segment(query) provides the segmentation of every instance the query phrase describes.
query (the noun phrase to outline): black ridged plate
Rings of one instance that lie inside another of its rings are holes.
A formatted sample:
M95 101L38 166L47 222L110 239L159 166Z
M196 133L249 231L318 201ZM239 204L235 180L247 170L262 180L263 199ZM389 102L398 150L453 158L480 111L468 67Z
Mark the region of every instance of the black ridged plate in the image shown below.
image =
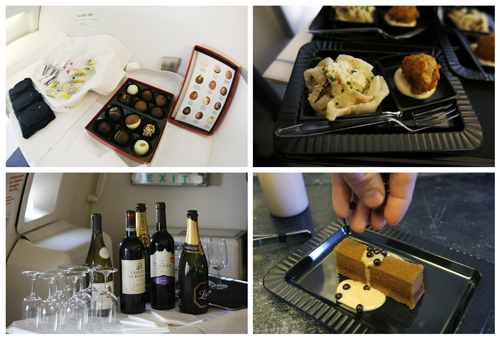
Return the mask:
M332 54L367 53L373 54L375 59L383 56L425 53L435 56L437 61L442 65L442 70L446 75L457 96L452 100L460 114L460 118L448 130L432 129L416 133L410 133L399 127L386 128L374 127L368 127L340 132L312 136L282 137L274 135L274 143L276 150L284 156L297 155L313 156L354 153L419 152L471 150L480 146L483 141L483 134L481 126L469 99L462 86L459 79L450 72L440 50L428 47L408 45L397 45L335 41L313 41L300 48L284 97L275 129L283 128L297 124L303 118L302 113L309 104L304 98L304 92L307 92L303 75L304 71L311 67L311 61L317 51L329 50ZM393 99L385 98L383 103Z
M264 288L319 321L336 333L481 333L494 302L494 265L488 262L423 239L409 235L389 226L379 231L368 230L361 234L351 233L347 223L339 220L330 225L291 254L264 276ZM349 308L335 302L334 292L342 276L337 275L333 248L346 237L381 248L385 248L406 260L424 265L424 278L425 292L414 310L407 307L389 298L381 308L375 311L358 314Z

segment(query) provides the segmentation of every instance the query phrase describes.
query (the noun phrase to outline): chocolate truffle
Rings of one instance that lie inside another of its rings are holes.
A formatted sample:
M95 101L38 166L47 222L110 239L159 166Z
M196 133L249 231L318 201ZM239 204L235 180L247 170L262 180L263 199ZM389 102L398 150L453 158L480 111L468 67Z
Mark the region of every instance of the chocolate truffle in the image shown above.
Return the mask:
M209 62L207 58L203 58L201 62L201 66L203 67L207 67L209 64Z
M210 102L210 97L206 96L202 101L203 105L208 105Z
M203 113L202 112L198 112L197 114L196 112L195 118L199 120L203 117Z
M216 102L214 106L215 111L216 110L219 110L221 107L221 103L220 102Z
M108 111L108 118L114 122L117 123L119 123L123 117L123 112L121 108L116 106L112 106Z
M136 85L132 84L133 85L129 85L127 89L127 93L131 94L132 95L136 95L138 92L138 87Z
M212 80L209 84L209 87L212 91L213 90L216 88L216 82Z
M124 146L129 142L130 138L129 134L126 132L122 130L120 130L115 134L114 139L114 140L118 145L123 146Z
M212 123L213 123L215 119L214 116L210 116L207 120L207 123L211 124Z
M183 112L184 115L188 115L191 111L191 108L188 106L184 108L182 112Z
M162 95L158 95L157 97L156 95L156 104L161 107L166 105L167 103L168 102L166 97Z
M121 95L118 100L122 103L127 105L131 105L132 101L132 99L129 94L125 93Z
M153 95L151 91L149 90L144 90L141 94L142 99L146 100L147 101L151 101L153 97Z
M190 93L189 98L192 100L196 100L198 96L198 93L196 91L192 91L194 92Z
M214 68L214 72L218 74L219 73L221 72L221 68L220 65L215 65Z
M155 126L152 124L146 124L143 129L143 131L142 135L146 137L150 137L154 135L155 133Z
M144 140L139 140L135 142L134 147L134 152L138 155L144 155L148 152L149 148L149 144Z
M145 101L140 100L135 103L135 109L136 109L141 112L145 112L146 111L148 107Z
M125 119L125 123L128 129L135 129L140 126L141 121L140 117L136 114L129 114Z
M196 77L195 82L198 84L202 84L204 79L202 74L201 74Z
M232 72L229 70L228 69L225 73L226 79L231 79L232 77Z
M151 115L155 118L160 119L164 116L164 111L159 107L154 107L151 111Z
M105 135L106 135L110 134L112 130L111 127L110 123L104 120L100 120L97 125L97 130L100 134Z
M226 87L222 87L220 91L220 94L224 96L225 95L227 94L227 89Z

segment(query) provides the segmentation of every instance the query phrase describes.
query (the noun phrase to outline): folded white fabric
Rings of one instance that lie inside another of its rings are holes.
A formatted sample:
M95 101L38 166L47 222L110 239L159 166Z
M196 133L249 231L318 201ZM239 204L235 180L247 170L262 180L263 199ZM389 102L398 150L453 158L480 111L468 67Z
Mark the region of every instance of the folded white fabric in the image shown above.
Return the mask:
M113 92L125 74L124 69L131 56L131 52L126 48L116 39L108 35L102 35L87 37L69 37L63 33L59 33L59 35L54 43L49 47L47 51L40 56L39 64L36 68L32 78L37 89L41 93L45 93L47 86L43 84L38 80L40 71L48 64L55 64L62 67L63 64L84 58L90 58L96 61L93 71L94 75L87 81L80 83L81 87L72 95L67 100L52 98L44 94L45 101L49 103L54 112L66 111L80 101L88 92L92 90L102 95L107 95ZM67 74L71 76L74 74Z

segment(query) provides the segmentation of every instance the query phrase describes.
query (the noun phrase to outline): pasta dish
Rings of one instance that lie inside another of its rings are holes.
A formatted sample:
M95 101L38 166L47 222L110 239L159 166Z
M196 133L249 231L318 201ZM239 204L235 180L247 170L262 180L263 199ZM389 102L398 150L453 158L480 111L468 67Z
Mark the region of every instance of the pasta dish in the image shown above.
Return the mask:
M449 15L450 18L455 24L459 29L471 31L489 32L488 18L486 14L475 9L462 8L458 10L454 8Z
M369 23L373 23L374 19L373 14L375 10L375 6L332 6L336 11L336 19L341 21L352 22Z
M304 72L305 82L309 92L308 100L313 109L320 115L325 115L328 119L333 121L339 116L343 116L353 114L375 112L377 108L382 101L389 93L388 85L382 76L375 76L372 72L373 66L361 59L346 55L339 55L336 60L327 58L318 63L316 67L309 69Z

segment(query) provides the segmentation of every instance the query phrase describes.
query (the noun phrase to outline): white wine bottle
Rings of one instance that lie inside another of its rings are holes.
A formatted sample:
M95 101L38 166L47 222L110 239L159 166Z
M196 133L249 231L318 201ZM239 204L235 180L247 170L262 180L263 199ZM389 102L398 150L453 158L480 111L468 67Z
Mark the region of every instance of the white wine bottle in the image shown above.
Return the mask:
M207 313L209 306L209 298L208 267L207 262L199 236L198 225L198 215L196 210L189 210L187 214L187 228L186 239L179 263L179 282L180 286L179 301L179 308L182 313L197 314Z
M90 245L86 259L86 266L92 266L99 265L102 267L112 267L112 264L109 251L105 246L102 234L102 216L98 213L93 213L91 216L91 221L92 233ZM105 286L103 274L94 273L93 285L100 291L104 290ZM113 293L114 289L113 274L110 274L108 278L108 287Z
M150 286L151 282L150 273L150 235L147 222L146 211L146 205L143 203L137 203L136 208L136 228L137 236L144 246L145 256L146 280L146 302L150 302L151 293Z
M156 202L156 219L157 231L152 235L150 244L151 278L151 305L152 309L167 310L175 307L175 245L173 237L168 233L166 219L165 206L165 202Z

